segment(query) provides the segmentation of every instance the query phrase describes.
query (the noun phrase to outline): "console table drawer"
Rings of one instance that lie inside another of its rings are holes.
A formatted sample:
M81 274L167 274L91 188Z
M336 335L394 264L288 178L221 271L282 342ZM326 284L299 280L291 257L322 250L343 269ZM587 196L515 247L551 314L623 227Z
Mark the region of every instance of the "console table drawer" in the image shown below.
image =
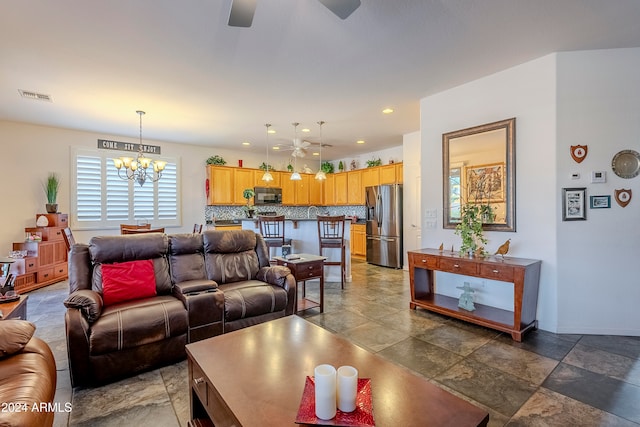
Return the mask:
M438 257L429 256L418 254L411 254L415 267L430 269L438 268Z
M477 275L478 271L478 264L474 262L471 262L458 259L449 259L444 257L440 259L440 270L453 273L465 275Z
M482 277L485 277L490 279L509 282L513 282L514 274L514 268L509 266L499 265L492 265L482 264L480 267L480 273Z

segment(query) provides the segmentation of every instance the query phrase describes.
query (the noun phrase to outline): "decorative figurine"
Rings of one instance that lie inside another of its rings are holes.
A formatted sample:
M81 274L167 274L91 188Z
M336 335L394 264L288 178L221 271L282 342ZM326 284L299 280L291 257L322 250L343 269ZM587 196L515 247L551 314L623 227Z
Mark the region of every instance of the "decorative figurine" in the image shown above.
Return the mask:
M443 243L441 243L441 245L439 247L439 252L443 252Z
M472 295L475 291L471 288L469 282L464 282L464 286L456 288L459 289L464 290L460 296L458 306L463 309L474 312L475 308L473 300L473 295Z
M503 259L504 257L504 255L508 253L510 245L510 240L512 239L507 239L497 250L495 253L496 255L498 254L502 256Z

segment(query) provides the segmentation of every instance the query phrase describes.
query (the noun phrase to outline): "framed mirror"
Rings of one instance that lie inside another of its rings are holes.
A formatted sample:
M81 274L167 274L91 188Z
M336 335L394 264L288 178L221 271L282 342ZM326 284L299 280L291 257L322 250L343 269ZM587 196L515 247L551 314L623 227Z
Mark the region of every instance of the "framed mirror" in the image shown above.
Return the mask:
M460 209L466 203L483 204L490 205L494 218L487 218L483 226L483 230L504 231L515 231L515 117L504 120L443 134L443 226L450 229L455 228L460 221Z

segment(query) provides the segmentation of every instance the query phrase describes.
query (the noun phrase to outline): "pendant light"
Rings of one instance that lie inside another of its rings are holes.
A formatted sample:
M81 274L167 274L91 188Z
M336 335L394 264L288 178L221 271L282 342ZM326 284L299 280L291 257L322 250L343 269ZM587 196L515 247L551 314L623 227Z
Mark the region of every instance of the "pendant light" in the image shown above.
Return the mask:
M266 151L267 149L266 165L265 172L262 177L262 180L268 183L269 182L273 181L273 177L271 173L270 174L269 155L269 129L271 126L271 124L265 124L266 130Z
M296 181L302 179L300 175L297 170L297 156L293 154L294 160L294 170L290 177L290 180ZM300 124L296 122L292 123L294 127L294 140L298 139L297 138L297 126Z
M319 158L320 156L319 165L319 171L316 173L315 178L317 180L325 180L326 178L326 174L322 169L322 147L323 143L322 136L322 127L325 122L323 121L318 121L317 123L319 124L320 128L320 143Z

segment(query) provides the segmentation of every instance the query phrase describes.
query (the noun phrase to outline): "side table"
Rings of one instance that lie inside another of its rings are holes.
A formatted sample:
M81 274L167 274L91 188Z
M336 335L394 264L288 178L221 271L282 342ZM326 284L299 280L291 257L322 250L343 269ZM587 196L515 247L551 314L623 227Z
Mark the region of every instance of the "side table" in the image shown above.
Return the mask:
M0 303L0 311L2 311L2 316L0 320L16 319L17 320L27 320L27 303L28 295L20 295L20 299L12 302L4 303Z
M327 257L303 253L295 255L300 258L292 259L288 259L278 256L274 257L277 264L288 267L295 278L296 282L305 282L306 280L319 279L320 281L319 287L320 301L314 301L306 297L304 287L302 296L298 297L298 292L296 292L296 312L307 310L313 308L319 307L321 314L324 309L324 262Z

